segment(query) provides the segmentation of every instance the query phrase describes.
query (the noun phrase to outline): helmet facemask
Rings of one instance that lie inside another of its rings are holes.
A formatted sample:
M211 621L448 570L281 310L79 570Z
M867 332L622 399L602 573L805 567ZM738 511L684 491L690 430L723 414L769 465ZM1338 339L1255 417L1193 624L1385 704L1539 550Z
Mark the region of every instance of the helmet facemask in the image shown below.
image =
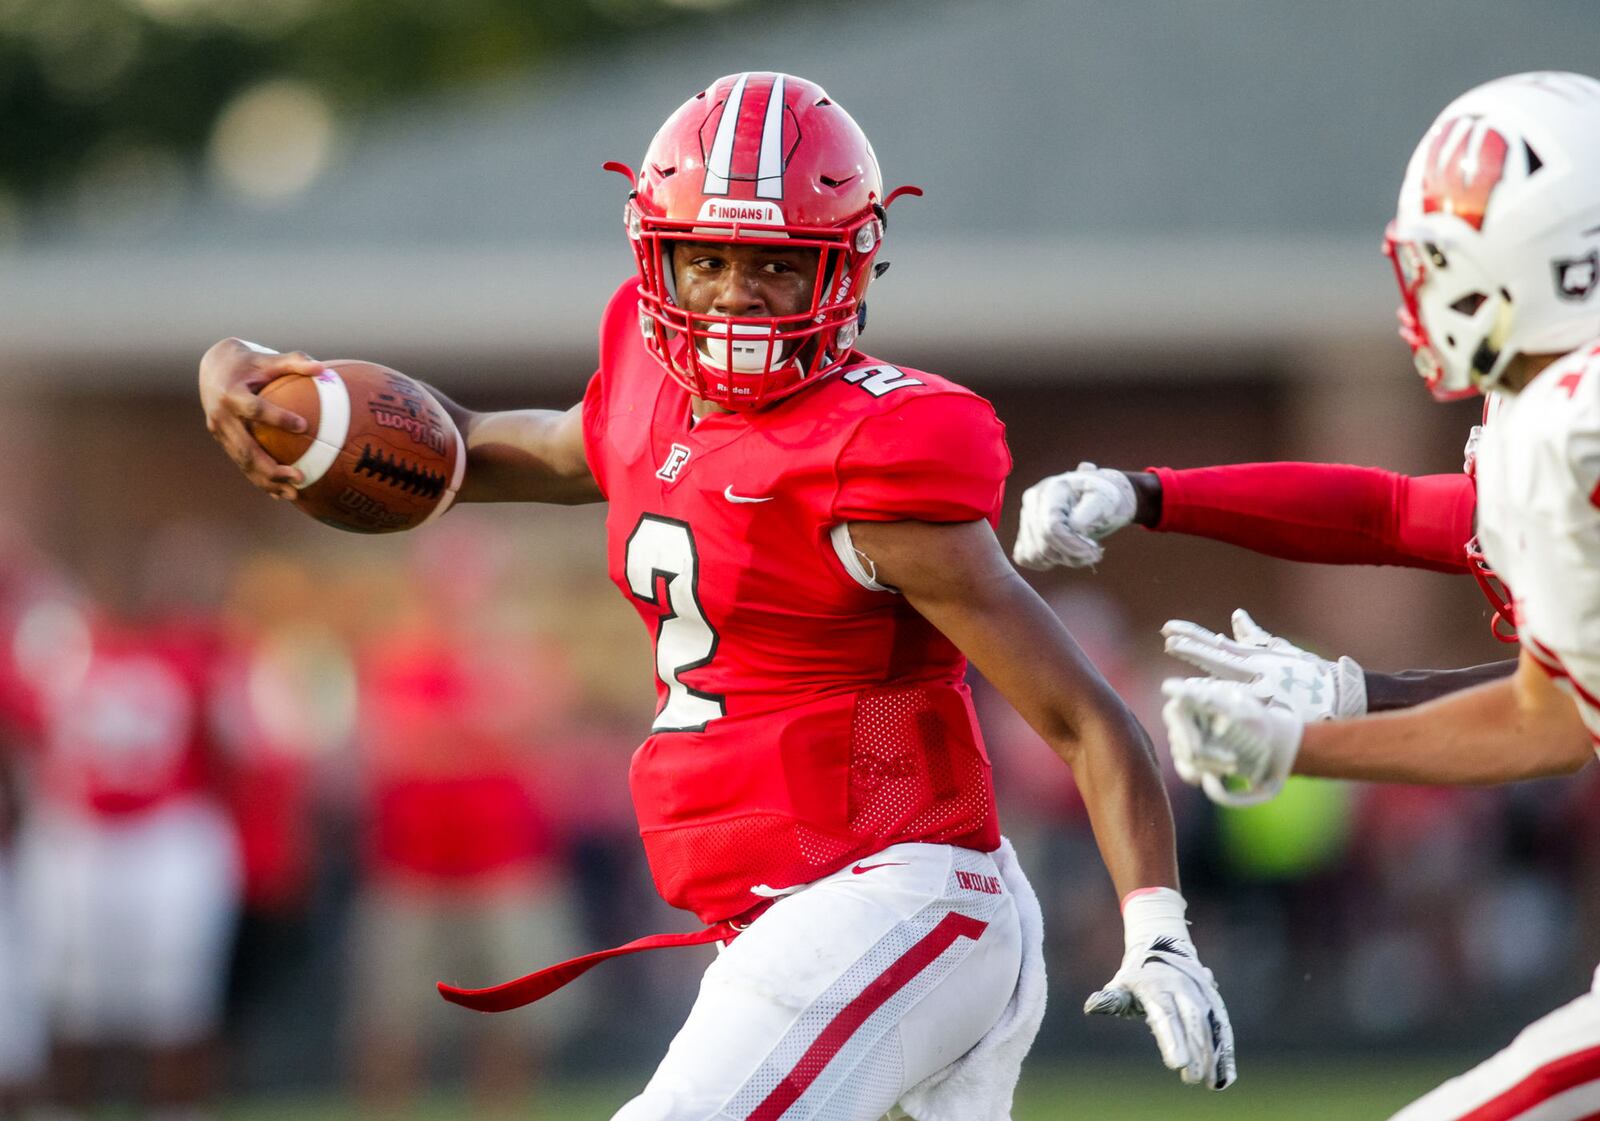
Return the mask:
M881 239L882 223L874 214L843 230L755 227L654 219L630 213L629 224L641 277L640 325L647 349L673 378L692 394L735 410L753 410L778 401L840 367L857 339L862 295L871 278L872 262ZM673 263L673 246L683 242L815 251L810 302L801 311L780 315L726 315L686 309L680 301Z
M1484 392L1496 385L1516 352L1507 346L1516 311L1510 293L1494 284L1463 249L1428 237L1405 237L1392 222L1385 235L1384 251L1394 268L1402 302L1397 312L1401 337L1411 349L1415 366L1435 400L1453 401Z

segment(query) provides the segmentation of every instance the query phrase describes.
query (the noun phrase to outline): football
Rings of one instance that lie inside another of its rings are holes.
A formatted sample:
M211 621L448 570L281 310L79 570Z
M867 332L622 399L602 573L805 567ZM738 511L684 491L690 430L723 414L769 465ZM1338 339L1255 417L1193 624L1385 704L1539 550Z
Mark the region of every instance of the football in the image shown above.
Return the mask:
M253 436L276 461L297 467L303 474L296 506L310 516L333 527L357 533L387 533L413 528L441 515L452 502L464 476L466 449L451 417L424 386L398 371L370 362L335 359L315 375L289 374L270 382L260 396L307 419L308 431L302 435L262 425L253 426Z

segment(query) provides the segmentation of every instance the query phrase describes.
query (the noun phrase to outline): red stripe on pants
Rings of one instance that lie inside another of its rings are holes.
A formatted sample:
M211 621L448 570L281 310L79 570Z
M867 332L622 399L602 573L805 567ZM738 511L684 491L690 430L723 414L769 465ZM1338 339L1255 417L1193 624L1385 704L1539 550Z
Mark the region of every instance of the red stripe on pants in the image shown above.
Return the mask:
M797 1101L849 1039L870 1016L948 949L959 938L978 939L989 924L966 915L951 913L869 984L826 1025L795 1066L748 1116L748 1121L778 1121L787 1109Z
M1538 1068L1515 1086L1461 1117L1458 1121L1510 1121L1543 1101L1588 1082L1600 1080L1600 1047L1593 1047L1557 1059Z

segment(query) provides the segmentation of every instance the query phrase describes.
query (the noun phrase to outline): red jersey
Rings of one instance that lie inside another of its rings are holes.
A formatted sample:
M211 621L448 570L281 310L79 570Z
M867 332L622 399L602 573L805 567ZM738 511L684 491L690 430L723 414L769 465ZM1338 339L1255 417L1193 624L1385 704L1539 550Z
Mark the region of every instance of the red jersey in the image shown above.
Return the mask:
M892 843L923 840L992 851L1000 840L989 766L963 677L966 663L959 651L895 593L876 584L836 528L853 520L997 521L1010 460L1000 423L987 401L940 377L855 355L840 373L763 411L692 418L688 393L669 379L642 346L634 282L616 293L602 321L600 365L582 405L586 456L610 505L607 521L610 574L655 638L658 703L652 734L634 754L629 783L656 886L666 900L711 922L740 915L762 901L752 890L805 884Z
M447 634L428 630L416 634L387 636L367 658L362 673L364 713L362 739L368 791L365 856L369 876L421 886L491 886L499 877L531 873L552 855L553 837L533 794L537 779L524 729L497 725L522 708L532 662L513 658L503 669L528 673L520 680L498 681L495 669L454 646Z
M46 796L96 814L113 817L149 810L170 800L192 795L210 787L213 749L208 730L207 700L218 649L215 638L201 628L170 626L142 629L98 628L88 663L74 683L45 700L41 789Z

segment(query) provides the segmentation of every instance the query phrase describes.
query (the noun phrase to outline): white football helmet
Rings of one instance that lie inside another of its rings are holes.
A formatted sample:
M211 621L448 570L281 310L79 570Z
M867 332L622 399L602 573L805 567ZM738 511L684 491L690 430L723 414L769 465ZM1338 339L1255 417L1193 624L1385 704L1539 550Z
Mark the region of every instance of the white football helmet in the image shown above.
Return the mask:
M1488 82L1458 97L1441 113L1411 157L1384 248L1394 264L1402 293L1401 334L1413 351L1416 367L1437 399L1450 400L1488 389L1499 381L1511 359L1520 354L1563 354L1600 335L1600 81L1580 74L1552 71L1517 74Z

